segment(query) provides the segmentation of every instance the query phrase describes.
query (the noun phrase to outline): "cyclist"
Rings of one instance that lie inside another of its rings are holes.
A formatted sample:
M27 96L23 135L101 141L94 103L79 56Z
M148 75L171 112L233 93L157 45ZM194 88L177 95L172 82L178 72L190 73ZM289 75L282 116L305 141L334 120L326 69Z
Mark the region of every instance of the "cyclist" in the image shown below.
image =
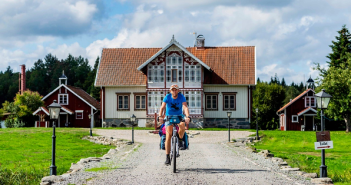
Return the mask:
M186 101L185 97L180 93L179 92L179 86L177 85L171 85L170 90L170 94L166 95L163 100L159 113L159 119L163 120L165 116L170 116L174 115L177 116L181 116L183 117L179 120L184 120L183 110L184 110L185 116L185 122L180 122L178 125L179 129L178 133L179 137L179 147L183 149L183 137L186 129L188 129L190 120L188 107ZM166 159L165 163L166 165L170 165L171 163L170 158L171 140L173 128L173 125L168 121L167 120L165 124L166 128L166 141L165 145L166 155ZM166 108L166 115L164 115L164 111ZM185 124L186 124L186 128L185 129Z

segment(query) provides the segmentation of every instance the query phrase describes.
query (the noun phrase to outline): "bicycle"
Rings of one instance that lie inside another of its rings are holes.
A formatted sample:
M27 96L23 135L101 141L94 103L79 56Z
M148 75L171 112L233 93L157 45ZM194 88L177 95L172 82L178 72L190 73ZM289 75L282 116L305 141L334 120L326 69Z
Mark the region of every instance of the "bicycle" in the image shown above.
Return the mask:
M179 140L177 136L177 131L176 126L181 122L185 122L185 120L180 120L181 116L166 116L165 120L163 121L170 121L170 122L173 126L173 131L171 141L171 145L170 156L172 169L173 173L176 173L176 158L180 156L179 153Z

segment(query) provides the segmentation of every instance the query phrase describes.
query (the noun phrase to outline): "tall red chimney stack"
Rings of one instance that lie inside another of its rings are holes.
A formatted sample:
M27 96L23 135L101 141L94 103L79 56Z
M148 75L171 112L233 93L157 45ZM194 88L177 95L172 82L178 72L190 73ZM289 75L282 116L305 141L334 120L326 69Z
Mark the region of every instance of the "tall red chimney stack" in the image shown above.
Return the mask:
M23 93L26 89L26 78L25 69L25 65L23 65L25 64L21 65L21 82L20 80L21 86L20 93L23 94Z

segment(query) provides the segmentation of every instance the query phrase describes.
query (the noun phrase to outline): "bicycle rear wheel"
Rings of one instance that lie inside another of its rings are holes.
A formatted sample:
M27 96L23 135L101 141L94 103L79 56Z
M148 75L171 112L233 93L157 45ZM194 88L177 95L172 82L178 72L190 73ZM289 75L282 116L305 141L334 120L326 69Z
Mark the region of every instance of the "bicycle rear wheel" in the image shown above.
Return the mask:
M176 152L177 154L176 147L176 137L173 137L172 140L172 151L173 149L172 158L172 167L173 173L176 173L176 154L177 156Z

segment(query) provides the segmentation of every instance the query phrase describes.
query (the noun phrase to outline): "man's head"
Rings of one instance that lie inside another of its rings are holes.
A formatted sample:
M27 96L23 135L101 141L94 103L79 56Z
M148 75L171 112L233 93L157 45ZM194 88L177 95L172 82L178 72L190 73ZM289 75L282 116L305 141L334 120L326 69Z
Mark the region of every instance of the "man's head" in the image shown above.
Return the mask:
M179 86L174 84L175 85L171 85L170 90L171 95L172 93L172 97L177 97L179 92Z

